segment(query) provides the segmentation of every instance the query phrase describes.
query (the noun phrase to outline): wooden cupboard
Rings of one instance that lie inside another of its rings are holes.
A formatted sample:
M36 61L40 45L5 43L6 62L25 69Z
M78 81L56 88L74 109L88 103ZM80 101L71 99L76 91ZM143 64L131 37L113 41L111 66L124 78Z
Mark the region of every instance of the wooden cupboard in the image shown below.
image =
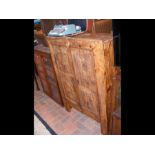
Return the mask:
M91 117L97 121L101 123L101 132L104 134L108 134L109 129L109 125L111 113L111 107L114 101L112 98L112 81L115 75L114 73L115 69L114 63L113 42L113 36L110 34L95 34L86 33L73 37L65 37L61 38L51 37L47 37L47 39L50 49L52 59L61 93L62 97L66 110L70 111L72 107Z
M55 74L55 73L51 59L49 48L42 45L36 45L34 49L34 61L36 65L36 67L40 80L42 86L45 93L59 104L63 106L63 104L57 81Z

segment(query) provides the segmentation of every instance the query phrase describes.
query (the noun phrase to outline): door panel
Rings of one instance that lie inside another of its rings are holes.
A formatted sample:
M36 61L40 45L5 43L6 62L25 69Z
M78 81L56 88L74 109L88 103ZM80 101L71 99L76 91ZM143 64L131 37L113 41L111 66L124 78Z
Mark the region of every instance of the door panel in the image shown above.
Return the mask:
M53 81L51 82L49 82L51 91L52 93L52 98L60 104L62 105L62 102L60 97L58 88L57 84Z
M73 74L73 70L72 70L70 61L68 57L67 48L68 47L60 46L54 46L54 52L56 53L54 53L56 65L58 70L64 73L66 73Z
M99 115L99 109L97 89L95 68L94 56L92 51L88 49L82 49L82 47L78 48L77 47L69 46L65 47L65 46L52 45L54 53L54 58L57 70L61 83L63 90L64 97L68 100L71 104L78 105L81 110L83 110L84 113L89 112L90 114L95 116L95 117Z
M68 47L62 46L53 46L54 52L54 58L58 72L59 77L61 82L62 87L64 96L70 103L75 104L80 107L79 102L79 100L77 94L77 85L74 72L73 71L73 67L70 59L69 58L69 52L67 48Z
M52 64L51 57L48 53L48 55L42 54L41 57L42 62L44 70L44 74L46 75L46 80L48 84L50 97L56 101L58 103L62 105L63 105L61 101L61 98L59 94L58 87L56 79L54 72L53 66Z
M83 109L86 110L87 110L94 114L98 114L98 108L97 104L98 106L97 94L93 93L87 89L85 89L79 86L80 98L80 103Z
M36 65L38 72L41 71L43 71L43 68L41 64L41 59L39 55L39 54L34 53L34 61Z
M40 71L39 74L41 79L46 80L46 76L45 73Z
M95 66L94 61L93 54L91 51L87 50L71 48L71 51L73 62L75 73L79 83L78 84L79 93L80 99L80 104L82 107L82 108L87 110L92 113L96 115L98 115L98 101L96 81L95 74Z
M77 89L75 85L76 85L76 81L74 77L72 76L71 76L64 74L59 75L61 76L61 80L63 88L64 93L66 98L71 101L75 104L78 104L79 100L78 102L78 97L76 92L76 88Z
M51 80L56 81L56 78L54 74L54 70L52 64L50 56L45 56L47 57L44 56L42 60L43 60L43 62L47 75L47 77L53 79Z
M93 53L87 50L81 50L75 49L71 49L71 53L72 55L74 68L76 76L79 81L79 85L81 85L81 86L89 89L93 92L96 92L96 81L95 77L94 64Z

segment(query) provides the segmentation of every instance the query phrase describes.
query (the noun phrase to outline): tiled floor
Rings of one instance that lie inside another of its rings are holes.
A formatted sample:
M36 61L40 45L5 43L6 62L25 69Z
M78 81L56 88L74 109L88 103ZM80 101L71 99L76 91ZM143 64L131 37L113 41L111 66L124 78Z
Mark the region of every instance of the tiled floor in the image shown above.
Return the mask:
M40 91L35 91L35 103L34 108L35 110L46 123L59 135L99 135L101 134L100 129L100 124L94 120L90 118L78 111L73 108L72 108L71 112L68 112L54 101L46 95ZM35 126L35 128L40 128L39 126ZM34 129L37 131L40 129ZM40 131L39 134L41 134ZM44 134L44 133L45 132L41 133Z
M34 129L34 135L50 135L50 133L42 123L34 114L34 127L35 131Z

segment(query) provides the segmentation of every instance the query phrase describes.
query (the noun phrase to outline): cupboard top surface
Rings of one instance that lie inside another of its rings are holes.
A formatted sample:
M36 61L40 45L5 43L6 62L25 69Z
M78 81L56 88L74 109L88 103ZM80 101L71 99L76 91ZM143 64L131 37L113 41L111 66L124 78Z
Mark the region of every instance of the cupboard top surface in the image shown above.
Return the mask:
M104 42L105 41L112 40L113 39L113 35L112 34L102 33L95 34L89 33L85 33L77 35L70 37L65 36L63 37L51 37L47 36L47 38L52 40L55 39L59 39L57 40L62 39L76 39L74 38L79 39L83 39L96 40L100 40Z

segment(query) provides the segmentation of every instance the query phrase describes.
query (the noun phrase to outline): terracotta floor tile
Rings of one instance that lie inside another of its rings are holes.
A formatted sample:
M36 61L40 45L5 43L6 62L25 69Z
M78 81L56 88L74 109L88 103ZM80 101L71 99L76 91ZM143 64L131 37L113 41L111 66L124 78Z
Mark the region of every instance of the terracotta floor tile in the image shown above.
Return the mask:
M57 103L42 92L40 91L35 91L34 94L35 95L34 102L35 102L34 107L35 110L42 118L57 134L64 135L100 135L100 124L94 120L78 111L76 109L72 108L71 112L67 112L64 107L62 107L59 105ZM34 130L39 130L37 129L36 129Z

